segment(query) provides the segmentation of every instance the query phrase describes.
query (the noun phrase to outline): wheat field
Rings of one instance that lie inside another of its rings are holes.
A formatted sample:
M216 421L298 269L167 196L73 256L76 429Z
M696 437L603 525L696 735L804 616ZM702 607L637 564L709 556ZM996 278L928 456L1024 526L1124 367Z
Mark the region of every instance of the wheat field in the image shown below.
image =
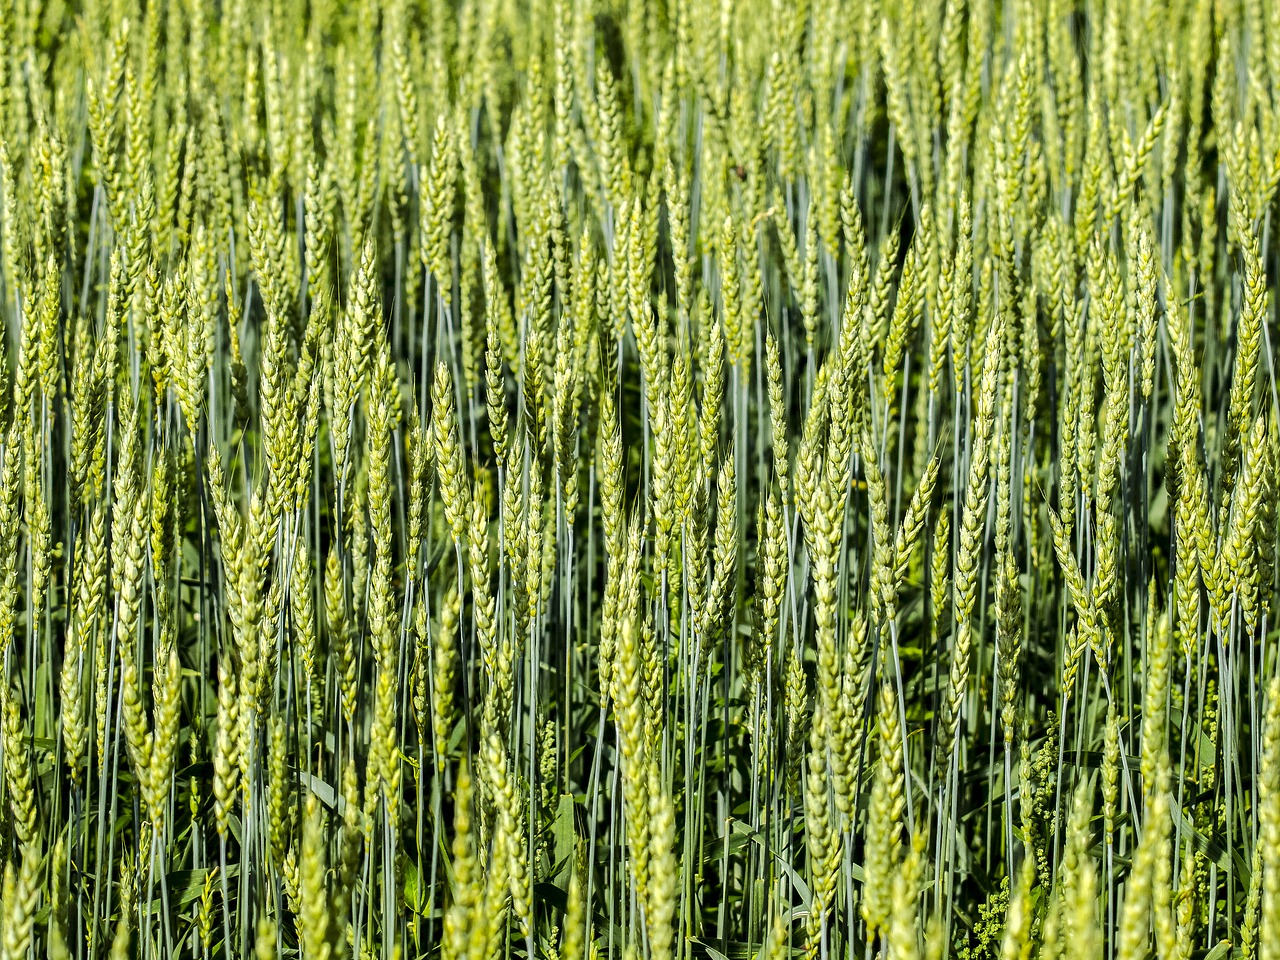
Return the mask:
M284 960L836 960L1280 960L1280 685L1275 626L1280 397L1273 358L1271 215L1280 178L1280 2L1245 0L0 0L0 862L0 960Z

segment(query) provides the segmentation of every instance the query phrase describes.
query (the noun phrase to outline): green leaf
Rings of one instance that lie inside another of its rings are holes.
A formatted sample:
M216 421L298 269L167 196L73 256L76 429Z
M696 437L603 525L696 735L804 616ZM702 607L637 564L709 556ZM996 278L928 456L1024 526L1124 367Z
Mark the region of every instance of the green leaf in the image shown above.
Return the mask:
M572 868L574 850L576 842L575 817L575 804L572 796L564 793L559 800L553 829L554 845L554 858L556 863L565 865L555 879L566 889L568 888L569 872Z
M1234 872L1243 887L1247 888L1251 870L1238 850L1230 850L1219 840L1206 836L1195 828L1176 804L1170 804L1171 816L1175 826L1181 833L1190 837L1197 850L1222 870Z
M712 960L729 960L729 957L702 941L696 938L690 937L688 941L691 945L699 946Z
M734 821L732 828L734 832L744 834L751 840L760 845L761 849L772 854L782 870L787 876L800 899L803 907L806 912L811 908L812 894L808 886L791 865L775 852L770 850L766 844L763 836L757 831L753 831L744 823L740 821ZM864 878L861 866L854 864L851 868L851 874L855 880L861 882Z

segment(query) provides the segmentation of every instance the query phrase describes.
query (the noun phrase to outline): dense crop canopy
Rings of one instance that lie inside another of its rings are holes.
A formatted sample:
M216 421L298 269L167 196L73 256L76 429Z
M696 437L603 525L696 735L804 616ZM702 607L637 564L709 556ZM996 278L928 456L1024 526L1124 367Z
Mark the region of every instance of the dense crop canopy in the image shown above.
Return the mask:
M1280 1L1230 0L0 0L0 924L0 960L121 958L819 960L1280 960L1280 694L1275 623L1279 414L1269 276L1280 157Z

